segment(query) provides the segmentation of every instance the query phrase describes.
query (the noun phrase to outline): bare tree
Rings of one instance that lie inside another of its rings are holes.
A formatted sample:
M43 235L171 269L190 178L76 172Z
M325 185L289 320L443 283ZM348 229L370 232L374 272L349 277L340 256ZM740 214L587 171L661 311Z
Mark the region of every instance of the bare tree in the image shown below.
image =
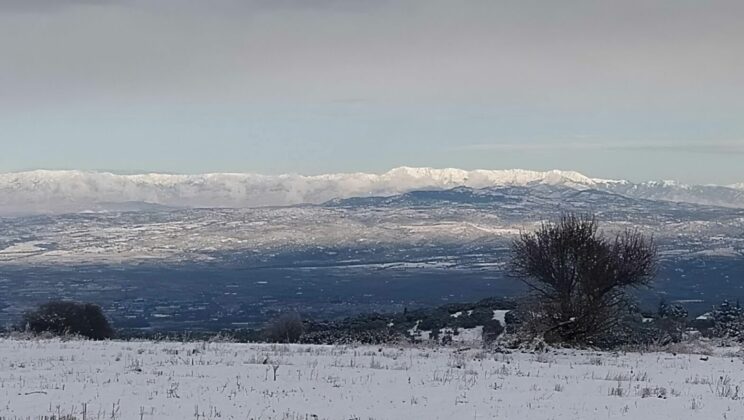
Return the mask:
M285 313L270 321L266 329L267 337L271 342L288 343L293 343L298 341L300 337L304 332L304 326L300 315L295 312L288 312L290 313Z
M564 215L557 223L545 223L534 233L523 233L513 242L510 273L525 283L533 294L534 300L532 319L539 320L545 339L551 341L588 342L607 333L618 324L623 310L628 303L626 289L646 286L653 280L657 265L657 251L653 240L645 238L639 231L627 229L610 237L600 232L596 220L591 216Z

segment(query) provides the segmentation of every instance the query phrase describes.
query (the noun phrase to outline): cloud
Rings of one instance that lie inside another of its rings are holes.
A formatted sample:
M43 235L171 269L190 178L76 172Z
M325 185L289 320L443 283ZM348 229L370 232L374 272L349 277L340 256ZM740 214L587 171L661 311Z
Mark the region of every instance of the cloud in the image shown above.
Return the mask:
M715 154L701 173L742 173L733 161L741 157L741 142L660 141L664 139L744 139L744 3L740 0L562 0L243 0L0 0L0 124L3 128L6 167L71 166L141 167L144 158L149 168L192 170L203 161L201 145L209 140L215 157L209 168L268 166L322 172L334 164L352 170L405 164L428 165L554 167L557 153L512 153L502 158L486 153L447 153L458 143L471 143L471 150L628 150L620 170L637 164L647 150L669 151L677 161L648 159L648 168L679 166L682 176L697 153ZM581 169L591 153L575 153L559 163ZM187 144L199 151L171 165ZM492 139L515 139L528 145L492 145ZM566 138L575 132L590 132L593 138ZM595 163L601 170L613 163L607 160ZM319 159L309 158L305 150L316 152ZM58 149L56 160L44 155Z
M0 4L0 13L7 12L26 12L41 13L58 12L68 7L83 6L102 6L114 4L116 0L3 0Z
M521 106L525 104L578 111L599 106L607 109L730 106L741 106L744 81L744 60L742 53L744 3L719 0L705 2L670 0L603 2L574 0L565 2L468 0L460 2L435 0L367 1L315 0L217 0L208 2L195 0L13 0L0 2L1 106L78 101L180 102L195 101L228 102L242 101L331 102L354 97L384 103L482 103ZM45 12L55 12L54 18L39 16Z
M327 10L363 10L380 6L386 4L387 0L372 1L362 0L211 0L207 2L196 0L160 0L156 1L146 0L3 0L0 4L0 12L16 12L20 11L40 13L55 12L71 7L92 6L99 7L114 6L120 8L137 8L155 10L159 9L172 10L180 9L189 12L205 12L225 10L247 12L253 12L265 10L314 10L318 11Z
M587 151L613 150L618 151L659 151L714 154L744 154L744 140L734 141L639 141L609 142L598 140L596 141L556 141L548 143L512 143L472 144L454 147L453 150L472 151L528 152L564 151L568 150Z

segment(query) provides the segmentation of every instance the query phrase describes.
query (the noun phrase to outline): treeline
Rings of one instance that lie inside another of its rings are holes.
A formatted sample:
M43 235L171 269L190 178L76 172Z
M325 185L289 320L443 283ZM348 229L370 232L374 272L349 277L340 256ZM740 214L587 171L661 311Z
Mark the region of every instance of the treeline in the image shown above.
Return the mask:
M96 340L113 338L122 339L141 339L206 340L218 338L241 342L305 343L328 344L360 343L375 344L418 339L412 330L430 330L434 336L440 336L439 331L448 330L455 334L460 330L483 326L494 334L499 335L505 329L493 316L493 310L514 310L517 306L517 300L506 298L489 298L473 303L454 303L431 308L423 308L397 313L369 313L352 316L337 321L315 320L304 318L297 312L276 313L262 328L225 329L217 331L159 331L128 329L115 330L106 318L101 308L95 304L66 301L53 301L42 304L35 310L26 312L19 323L12 328L16 331L59 336L76 335Z
M483 341L486 346L499 338L505 339L498 344L509 347L515 347L535 338L532 325L524 321L534 315L525 316L525 312L532 309L531 299L488 298L474 303L461 303L394 313L361 314L338 321L317 321L303 318L296 312L278 314L262 328L212 331L183 331L115 330L106 318L101 308L94 304L65 301L48 302L25 314L13 330L37 334L59 336L78 336L99 340L111 338L192 341L222 340L240 342L303 343L310 344L383 344L424 341L421 332L427 333L426 342L447 344L464 329L482 327ZM631 305L621 317L619 327L612 333L612 342L606 337L604 342L587 343L599 347L615 347L625 345L664 345L684 340L688 336L698 334L702 336L744 342L744 308L738 303L724 302L712 308L710 312L695 318L690 318L684 305L662 301L654 311L642 311ZM495 311L507 311L504 325L493 317Z
M446 335L458 334L460 330L482 326L490 337L499 336L505 329L497 320L493 320L493 310L511 310L517 307L517 301L509 298L489 298L473 303L455 303L429 308L423 308L395 313L368 313L356 315L333 321L309 319L294 311L275 314L262 328L250 329L226 329L212 332L198 331L168 331L119 330L116 337L124 339L166 339L191 341L217 339L244 342L298 343L313 344L380 344L420 340L420 335L411 332L427 330L446 343Z

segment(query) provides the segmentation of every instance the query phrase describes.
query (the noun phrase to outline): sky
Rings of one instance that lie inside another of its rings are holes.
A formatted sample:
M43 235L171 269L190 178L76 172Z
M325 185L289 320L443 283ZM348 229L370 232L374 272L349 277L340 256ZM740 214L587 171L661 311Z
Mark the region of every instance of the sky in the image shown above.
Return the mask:
M674 179L689 183L744 183L744 4L741 0L458 0L1 0L0 5L0 173L41 168L176 173L229 172L285 173L382 172L398 166L456 167L466 169L570 169L597 177L635 180Z

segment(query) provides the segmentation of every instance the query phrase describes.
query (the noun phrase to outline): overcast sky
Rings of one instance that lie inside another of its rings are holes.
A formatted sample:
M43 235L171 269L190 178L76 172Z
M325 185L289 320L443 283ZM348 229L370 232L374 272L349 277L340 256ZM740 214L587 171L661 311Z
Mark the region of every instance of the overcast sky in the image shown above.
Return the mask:
M1 0L0 15L0 171L46 168L102 169L123 172L159 171L188 173L218 171L320 173L342 171L383 171L399 165L496 169L575 169L591 176L639 180L663 178L702 183L744 182L744 3L740 0L562 0L458 0L209 0Z

